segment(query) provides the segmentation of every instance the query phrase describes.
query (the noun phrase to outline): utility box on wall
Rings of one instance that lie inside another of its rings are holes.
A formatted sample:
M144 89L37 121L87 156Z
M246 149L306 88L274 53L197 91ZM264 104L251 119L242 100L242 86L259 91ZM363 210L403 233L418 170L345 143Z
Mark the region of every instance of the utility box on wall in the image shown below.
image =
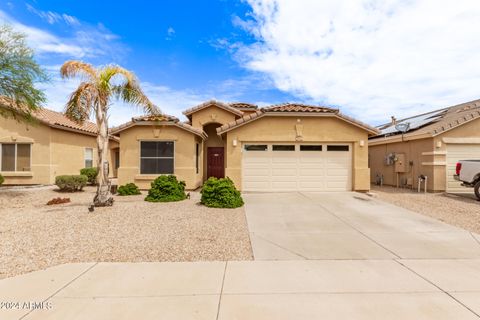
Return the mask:
M406 158L405 154L401 153L397 153L396 155L395 168L394 168L396 173L403 173L407 171L406 168Z

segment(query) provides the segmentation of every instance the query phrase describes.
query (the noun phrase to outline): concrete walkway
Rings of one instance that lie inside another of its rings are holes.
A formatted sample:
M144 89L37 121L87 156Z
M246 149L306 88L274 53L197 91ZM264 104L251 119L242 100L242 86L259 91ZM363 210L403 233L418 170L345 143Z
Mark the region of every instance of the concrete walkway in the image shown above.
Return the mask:
M89 319L129 319L216 320L353 319L416 319L449 320L480 319L480 236L355 193L335 194L245 194L247 218L249 224L256 261L161 263L83 263L63 265L0 281L0 319Z

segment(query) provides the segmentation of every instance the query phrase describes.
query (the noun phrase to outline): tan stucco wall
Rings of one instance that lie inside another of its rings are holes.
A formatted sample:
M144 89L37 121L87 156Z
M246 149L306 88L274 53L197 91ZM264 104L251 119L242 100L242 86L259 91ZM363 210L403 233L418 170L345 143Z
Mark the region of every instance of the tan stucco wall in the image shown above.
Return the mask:
M242 142L292 142L296 141L297 132L296 125L302 125L302 141L309 142L345 142L352 143L353 147L353 168L352 172L353 178L352 190L364 191L370 189L369 177L367 141L368 135L366 131L339 119L327 117L275 116L277 117L264 117L237 128L226 133L226 176L230 177L241 190ZM365 142L365 147L360 147L361 139ZM237 139L237 146L233 146L233 139Z
M195 143L201 140L191 133L178 127L168 125L160 126L147 125L149 126L138 125L120 132L120 166L118 170L118 183L121 185L132 182L136 184L142 189L150 189L150 183L159 175L140 175L140 141L144 140L153 141L174 141L174 173L178 179L186 182L186 189L195 189L201 185L203 172L202 167L202 145L200 145L200 153L199 174L196 173L195 160ZM159 130L156 136L154 130Z
M14 138L17 142L28 141L32 141L31 154L31 162L32 164L30 173L20 173L2 172L5 178L5 185L14 184L54 184L56 176L67 174L79 174L80 169L84 167L84 154L85 148L90 147L94 149L94 167L96 163L96 137L75 132L56 129L40 123L28 124L16 122L16 120L0 118L0 138L3 143L14 143Z
M406 172L398 174L399 185L403 179L410 178L412 185L416 186L418 176L422 174L428 176L428 184L427 188L431 190L439 189L435 182L434 166L429 164L434 161L434 155L422 155L422 153L431 153L434 147L433 143L433 139L424 139L388 144L369 146L369 154L371 174L371 182L374 183L377 175L383 175L385 185L397 186L397 176L394 165L385 166L385 158L389 153L405 154L405 158ZM413 161L413 165L409 164Z
M232 113L223 109L219 108L215 106L211 106L200 110L191 115L192 126L198 128L202 129L206 124L213 123L225 124L233 121L239 117Z

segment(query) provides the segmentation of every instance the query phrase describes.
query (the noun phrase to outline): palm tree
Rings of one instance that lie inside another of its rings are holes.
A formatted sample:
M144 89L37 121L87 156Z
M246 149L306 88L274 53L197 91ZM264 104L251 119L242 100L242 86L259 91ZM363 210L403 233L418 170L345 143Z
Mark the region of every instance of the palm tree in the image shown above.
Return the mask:
M97 192L93 201L93 206L111 206L113 203L113 198L110 191L110 182L108 178L108 163L107 159L109 138L108 127L108 113L111 99L115 98L127 103L142 107L147 114L160 114L159 110L148 98L141 89L138 81L133 73L121 67L114 65L108 65L100 68L96 68L89 64L79 61L67 61L62 66L60 71L62 78L68 78L79 77L83 80L78 87L71 95L65 107L65 115L72 120L80 124L89 118L92 113L95 115L96 122L98 129L97 143L98 149L97 166L98 164L98 181Z

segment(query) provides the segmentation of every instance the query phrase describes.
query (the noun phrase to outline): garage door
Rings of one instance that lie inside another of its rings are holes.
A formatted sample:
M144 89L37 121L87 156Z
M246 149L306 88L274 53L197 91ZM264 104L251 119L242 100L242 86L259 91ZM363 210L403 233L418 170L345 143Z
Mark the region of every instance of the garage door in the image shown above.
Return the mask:
M350 144L333 144L319 143L315 144L289 143L263 144L245 143L243 147L242 176L243 191L347 191L352 189L352 149Z
M455 173L456 163L460 160L476 159L480 159L480 145L476 144L447 144L447 154L446 158L447 170L446 169L447 175L446 179L447 183L447 192L471 192L471 189L465 188L460 185L461 183L453 179Z

